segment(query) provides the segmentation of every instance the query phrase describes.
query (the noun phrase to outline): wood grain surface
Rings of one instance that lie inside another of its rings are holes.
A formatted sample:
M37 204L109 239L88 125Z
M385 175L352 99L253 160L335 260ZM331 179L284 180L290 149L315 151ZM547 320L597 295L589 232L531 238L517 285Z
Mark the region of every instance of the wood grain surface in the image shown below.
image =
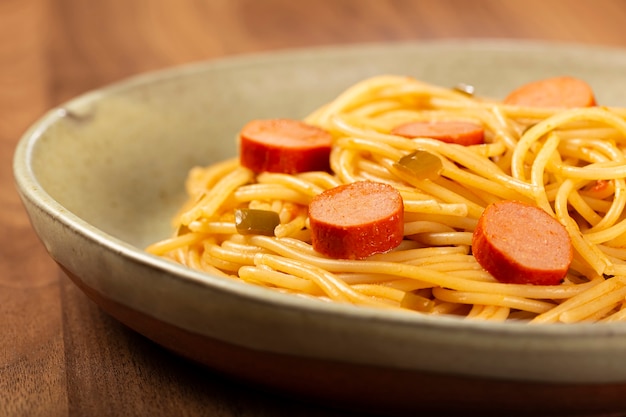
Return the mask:
M448 38L513 38L558 41L626 47L626 0L317 0L313 1L275 0L0 0L0 416L218 416L222 417L283 416L347 416L352 414L267 393L200 368L170 353L111 319L86 298L56 267L33 232L17 194L12 175L13 149L26 128L48 109L76 95L138 73L195 61L252 52L322 45Z

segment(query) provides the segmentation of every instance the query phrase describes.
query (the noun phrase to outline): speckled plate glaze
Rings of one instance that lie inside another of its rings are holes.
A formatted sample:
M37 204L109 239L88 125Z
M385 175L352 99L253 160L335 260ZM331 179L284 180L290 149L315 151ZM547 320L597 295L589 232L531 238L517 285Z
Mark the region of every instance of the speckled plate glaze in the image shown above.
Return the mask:
M275 391L349 408L399 413L420 411L506 413L596 413L626 410L626 324L529 326L519 323L484 323L449 317L434 317L306 300L196 272L145 253L141 248L170 234L170 219L184 199L182 182L191 166L208 164L236 154L235 135L241 125L252 118L302 117L360 79L383 73L406 74L440 85L473 84L481 95L501 97L514 86L541 77L568 74L588 80L597 93L598 102L609 105L626 105L626 51L592 46L494 41L452 41L364 45L298 50L228 58L143 75L86 94L52 110L34 124L18 144L13 162L16 182L34 228L54 260L83 291L111 315L163 346L212 368Z

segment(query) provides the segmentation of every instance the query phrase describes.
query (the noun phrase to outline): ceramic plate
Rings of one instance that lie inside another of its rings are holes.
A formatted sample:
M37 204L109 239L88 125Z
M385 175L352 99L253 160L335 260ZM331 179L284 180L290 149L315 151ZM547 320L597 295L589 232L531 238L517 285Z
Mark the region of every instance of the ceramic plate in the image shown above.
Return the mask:
M84 95L50 111L25 134L16 151L14 162L15 179L35 230L53 258L74 282L108 313L167 348L217 370L267 388L345 407L389 411L535 411L540 405L545 412L605 412L626 408L626 324L591 324L530 326L520 323L487 323L451 317L434 317L305 300L194 271L147 254L141 248L170 234L170 220L184 199L183 182L190 167L207 164L236 155L235 134L244 123L252 118L302 117L355 82L382 73L410 75L435 84L452 86L462 82L474 85L482 96L503 97L512 87L541 77L568 74L588 80L596 92L599 103L626 106L626 51L589 46L498 41L445 41L441 42L345 46L235 57L143 75Z

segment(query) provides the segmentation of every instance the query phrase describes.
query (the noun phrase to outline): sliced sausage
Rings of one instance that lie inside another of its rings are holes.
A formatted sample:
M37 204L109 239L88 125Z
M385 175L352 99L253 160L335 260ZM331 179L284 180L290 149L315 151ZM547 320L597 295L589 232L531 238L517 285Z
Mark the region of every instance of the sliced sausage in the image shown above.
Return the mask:
M479 220L473 235L472 247L473 255L481 266L495 277L498 281L508 283L546 285L558 285L565 276L573 257L573 249L571 240L565 228L554 218L538 207L517 201L501 201L487 206Z
M480 144L484 143L484 127L475 123L464 121L428 121L426 122L411 122L397 126L391 132L392 134L409 138L425 137L439 140L448 143L453 143L466 146Z
M547 107L566 108L587 107L596 105L595 95L590 85L584 81L570 76L560 76L536 81L523 85L510 93L504 100L504 104L535 107Z
M309 215L312 245L315 250L329 257L344 259L362 259L377 253L384 253L398 246L403 241L404 217L404 209L402 197L396 189L389 185L372 181L360 181L327 190L313 198L309 206Z
M268 120L254 120L246 124L239 133L240 157L240 164L256 172L273 172L291 174L310 171L330 171L329 161L332 139L332 134L318 127L297 120L285 119L270 119Z

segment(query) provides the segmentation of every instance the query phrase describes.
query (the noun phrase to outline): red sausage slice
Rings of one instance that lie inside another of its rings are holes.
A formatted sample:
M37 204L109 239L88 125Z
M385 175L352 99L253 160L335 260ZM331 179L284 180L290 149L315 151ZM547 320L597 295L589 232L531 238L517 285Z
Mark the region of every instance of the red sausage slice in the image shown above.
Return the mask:
M560 76L536 81L523 85L510 93L504 100L504 104L535 107L545 107L570 108L595 106L596 102L593 90L585 81L569 76Z
M362 259L377 253L384 253L398 246L403 241L404 223L404 209L402 197L394 187L386 184L370 181L360 181L327 190L313 198L309 206L309 214L312 244L315 250L329 257L345 259Z
M397 126L392 130L392 134L409 138L425 137L439 140L445 142L458 144L466 146L480 144L484 143L484 128L480 125L475 123L463 121L430 121L428 122L412 122Z
M557 220L541 209L535 206L515 201L502 201L488 205L480 218L474 233L472 244L473 255L481 266L495 277L499 282L522 284L549 285L558 285L565 276L573 257L573 249L570 237L564 227Z
M248 123L243 127L239 134L240 146L240 164L256 172L273 172L291 174L310 171L330 171L329 161L332 139L331 134L320 128L300 121L288 119L272 119L268 120L255 120Z

